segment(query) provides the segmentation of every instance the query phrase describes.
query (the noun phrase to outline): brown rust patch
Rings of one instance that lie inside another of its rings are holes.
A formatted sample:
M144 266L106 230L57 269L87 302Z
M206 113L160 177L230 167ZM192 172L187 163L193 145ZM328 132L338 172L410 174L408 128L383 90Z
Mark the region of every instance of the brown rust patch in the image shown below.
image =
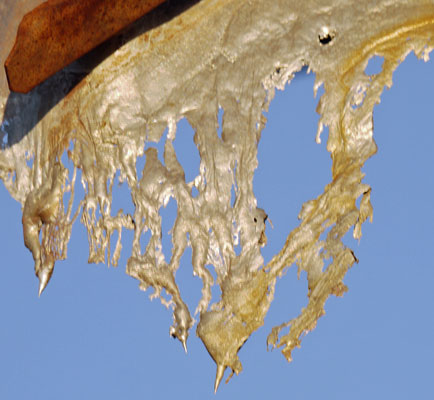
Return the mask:
M121 1L99 0L49 0L24 16L19 26L16 40L14 46L5 63L6 73L10 90L22 93L26 93L44 80L106 40L134 21L158 6L166 0L125 0Z

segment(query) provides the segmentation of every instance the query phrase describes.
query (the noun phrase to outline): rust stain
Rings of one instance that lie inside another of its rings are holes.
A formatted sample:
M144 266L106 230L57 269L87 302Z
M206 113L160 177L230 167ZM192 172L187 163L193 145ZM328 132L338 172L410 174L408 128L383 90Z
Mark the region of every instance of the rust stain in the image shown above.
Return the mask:
M342 69L342 75L346 76L354 73L354 68L358 65L368 56L372 56L377 51L382 54L390 53L393 55L400 52L399 50L402 46L402 41L406 41L408 37L410 37L421 32L431 32L429 43L433 43L432 34L434 31L434 7L431 7L427 12L428 16L414 20L409 20L400 26L396 26L385 32L382 32L366 41L362 46L354 51L346 60Z
M24 16L19 26L14 46L5 63L6 73L10 90L17 92L26 93L58 71L120 31L125 27L161 4L166 0L48 0Z

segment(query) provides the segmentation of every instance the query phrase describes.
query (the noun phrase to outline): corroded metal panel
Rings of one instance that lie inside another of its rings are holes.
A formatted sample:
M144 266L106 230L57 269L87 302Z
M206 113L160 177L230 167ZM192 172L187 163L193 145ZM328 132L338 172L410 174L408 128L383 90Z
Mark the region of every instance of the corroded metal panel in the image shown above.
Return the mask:
M126 0L120 1L98 0L50 0L43 3L24 16L18 28L15 44L5 63L5 67L10 90L22 93L26 93L58 71L97 46L163 2L165 0Z

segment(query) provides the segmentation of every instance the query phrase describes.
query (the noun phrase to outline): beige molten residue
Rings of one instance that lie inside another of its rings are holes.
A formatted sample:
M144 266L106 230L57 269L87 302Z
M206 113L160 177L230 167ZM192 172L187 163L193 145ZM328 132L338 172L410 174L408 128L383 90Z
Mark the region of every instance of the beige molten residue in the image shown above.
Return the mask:
M173 310L173 323L169 332L186 346L193 319L174 278L186 246L192 247L192 272L203 280L202 297L195 310L198 317L197 333L217 365L216 390L227 367L237 374L243 369L237 353L249 336L263 324L274 294L276 280L294 263L307 274L309 303L296 318L271 330L267 345L280 348L289 361L293 348L300 345L302 336L314 329L329 296L345 294L344 276L357 259L352 251L340 239L352 228L354 238L361 239L361 224L372 217L369 185L363 182L362 166L376 151L371 116L385 86L391 87L393 72L411 51L426 61L434 45L434 2L394 0L365 2L352 1L300 2L285 0L276 1L204 0L169 20L157 12L153 18L167 21L144 29L99 65L73 91L46 113L42 112L52 92L48 83L25 97L10 96L1 81L4 147L0 154L0 175L12 196L23 204L24 242L33 255L42 291L49 280L56 260L65 257L72 224L79 214L89 236L89 262L118 263L123 229L134 230L132 253L127 264L127 273L139 280L141 289L154 288L154 295ZM327 148L333 160L332 179L321 196L304 204L300 213L300 225L288 235L284 248L265 266L259 249L267 243L265 231L266 210L259 209L253 193L253 177L257 164L257 148L266 120L264 114L273 98L275 89L282 89L305 64L316 74L315 92L322 84L325 88L317 109L321 116L316 140L325 126L329 128ZM194 141L200 154L200 173L189 182L173 148L178 120L186 118L195 131ZM162 244L162 218L160 212L172 198L177 202L178 215L171 231L173 246L169 261L165 257ZM112 208L113 183L117 176L128 185L134 207L133 216ZM370 58L376 55L385 58L381 72L371 77L364 72ZM85 192L74 213L72 207L77 169ZM12 0L0 6L0 20L7 29L14 7ZM162 160L148 142L158 142L168 128ZM220 301L211 305L211 286L218 284L222 293ZM75 168L70 172L61 162L65 152ZM137 170L137 158L145 156L144 170ZM109 245L113 233L118 234L114 252ZM144 249L140 239L148 232L151 236ZM221 128L217 118L219 107L224 111ZM161 295L163 289L172 298L168 301ZM239 241L242 249L238 255L234 247ZM216 271L215 280L209 268ZM280 330L290 327L282 336Z

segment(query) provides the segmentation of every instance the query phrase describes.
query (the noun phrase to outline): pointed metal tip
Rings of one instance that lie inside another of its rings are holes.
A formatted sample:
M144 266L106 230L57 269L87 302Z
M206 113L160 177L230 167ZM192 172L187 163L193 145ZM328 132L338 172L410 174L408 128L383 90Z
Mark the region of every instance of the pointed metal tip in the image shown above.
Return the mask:
M182 344L186 354L188 353L187 348L186 341L184 340L183 339Z
M39 274L38 276L39 280L39 289L38 296L40 297L42 293L46 287L50 278L50 276L49 272L45 269L43 269Z
M217 391L223 377L226 368L222 365L217 365L217 369L215 382L214 387L214 393L216 394Z
M40 297L46 286L46 284L45 286L42 282L42 280L39 285L38 297Z

